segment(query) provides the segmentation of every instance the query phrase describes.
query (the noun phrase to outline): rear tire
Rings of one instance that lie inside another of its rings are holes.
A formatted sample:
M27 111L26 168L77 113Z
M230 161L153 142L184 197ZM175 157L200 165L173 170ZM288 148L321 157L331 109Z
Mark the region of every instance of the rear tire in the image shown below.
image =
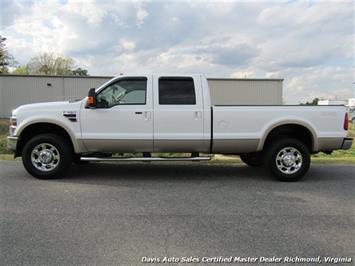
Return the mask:
M263 158L262 154L256 153L252 153L254 154L246 154L240 155L240 159L246 164L249 166L254 167L259 167L263 165Z
M22 151L22 161L25 168L31 175L37 178L42 179L48 179L59 178L65 175L66 171L70 168L72 160L72 150L70 145L65 139L60 136L53 134L42 134L32 138L27 142Z
M280 181L289 182L297 181L301 179L307 172L310 166L310 154L308 149L305 144L300 141L296 139L290 138L286 138L274 141L267 147L265 159L265 166L268 171L275 177Z

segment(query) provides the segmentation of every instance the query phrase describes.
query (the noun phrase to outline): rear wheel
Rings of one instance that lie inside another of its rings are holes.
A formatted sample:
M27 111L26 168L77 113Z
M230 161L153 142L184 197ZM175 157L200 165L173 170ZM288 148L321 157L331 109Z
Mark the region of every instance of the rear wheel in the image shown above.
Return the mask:
M62 177L69 168L71 164L72 158L72 150L69 143L65 139L60 136L52 134L43 134L36 136L29 140L24 147L22 153L22 158L23 164L26 170L33 176L42 179L48 179Z
M262 154L256 153L252 153L254 154L246 154L240 155L241 160L246 164L249 166L254 167L259 167L263 165L263 159Z
M291 181L298 181L305 175L308 170L310 166L310 154L308 149L305 144L300 141L296 139L288 138L283 138L285 139L276 140L271 143L268 147L266 152L265 161L265 166L273 176L282 181L290 182Z

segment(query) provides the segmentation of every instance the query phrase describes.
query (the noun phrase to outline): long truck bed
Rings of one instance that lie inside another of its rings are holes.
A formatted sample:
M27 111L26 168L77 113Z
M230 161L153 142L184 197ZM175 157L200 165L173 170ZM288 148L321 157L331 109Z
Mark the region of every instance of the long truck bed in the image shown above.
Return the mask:
M212 107L212 136L213 140L212 151L217 153L227 153L250 152L262 150L267 135L276 127L284 123L303 126L307 128L312 136L312 152L340 149L343 141L347 134L343 127L344 115L347 109L343 106L289 106L285 105L279 106L220 106L216 105Z

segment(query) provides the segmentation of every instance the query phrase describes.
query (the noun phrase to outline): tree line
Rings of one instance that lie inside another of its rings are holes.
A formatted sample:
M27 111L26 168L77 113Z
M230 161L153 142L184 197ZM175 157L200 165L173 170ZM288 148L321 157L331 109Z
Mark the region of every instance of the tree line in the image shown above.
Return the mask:
M311 101L308 101L304 103L300 103L300 105L312 106L317 105L319 104L317 103L321 100L319 98L315 98Z
M0 74L13 74L36 75L57 75L80 76L87 76L89 75L88 71L80 67L76 66L74 59L68 57L57 55L53 53L42 53L33 57L24 65L20 65L16 62L15 58L11 55L7 49L5 44L6 38L0 35Z

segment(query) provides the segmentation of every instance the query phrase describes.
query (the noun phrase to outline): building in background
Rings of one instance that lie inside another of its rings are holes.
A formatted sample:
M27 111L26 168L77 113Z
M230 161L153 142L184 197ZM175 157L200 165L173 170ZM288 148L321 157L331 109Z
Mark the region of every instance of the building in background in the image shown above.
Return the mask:
M342 105L347 106L348 104L348 100L319 100L318 103L318 105Z
M355 98L350 98L348 101L348 106L352 108L355 108Z
M343 105L347 107L348 109L349 116L349 120L353 123L355 123L355 98L351 98L347 100L320 100L318 103L318 105Z
M283 101L283 79L270 79L228 78L207 78L208 83L210 90L212 105L282 105Z
M343 100L322 100L318 101L318 105L342 105L346 106L350 108L355 108L355 98L349 98L351 99Z
M112 78L109 76L51 76L29 75L0 75L0 117L9 117L12 110L21 105L25 104L43 102L81 99L86 96L89 88L96 88ZM217 105L281 105L283 101L282 97L283 91L283 79L245 79L223 78L208 78L208 84L210 89L212 104Z
M85 77L77 76L54 76L20 75L0 75L0 117L10 117L12 110L21 105L25 104L52 101L71 100L80 99L86 96L88 89L93 87L96 88L113 77L83 76Z

